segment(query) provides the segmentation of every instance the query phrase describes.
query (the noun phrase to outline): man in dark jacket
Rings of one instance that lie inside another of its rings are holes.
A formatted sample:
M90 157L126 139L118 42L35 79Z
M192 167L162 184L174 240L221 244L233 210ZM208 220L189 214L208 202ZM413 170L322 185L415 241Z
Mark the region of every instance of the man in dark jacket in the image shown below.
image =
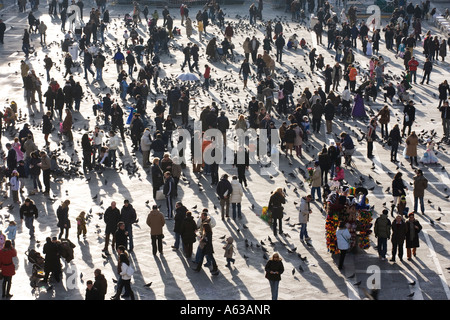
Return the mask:
M99 294L100 300L104 300L107 292L107 280L106 280L104 275L102 274L100 269L96 269L94 272L95 278L95 282L93 283L93 287L97 289Z
M224 174L221 179L217 185L216 190L216 192L220 199L221 213L222 220L224 220L225 215L228 219L229 217L229 209L230 197L232 192L232 188L231 184L228 180L228 175Z
M25 226L29 229L30 239L34 237L34 230L33 221L38 218L38 211L36 206L32 200L28 198L26 198L24 203L20 208L20 218L22 223L24 218L25 220Z
M105 245L103 250L101 251L104 251L106 255L109 255L108 251L108 247L110 239L110 235L112 234L112 244L111 244L114 251L115 245L115 232L117 228L118 223L120 220L120 214L121 216L120 210L116 207L116 203L114 200L106 210L104 214L104 220L106 225L105 228Z
M324 109L324 113L326 122L326 128L327 134L330 134L332 131L332 122L334 118L335 110L335 108L333 104L329 98L326 102Z
M102 300L100 296L100 294L98 290L94 285L92 280L88 280L86 283L87 286L85 296L85 300Z
M285 40L283 35L284 34L280 33L275 42L276 50L276 61L282 64L282 56L283 48L285 44Z
M379 256L383 261L386 260L387 245L387 241L390 237L391 233L391 223L388 217L388 210L384 209L381 216L375 220L374 231L375 236L378 240L378 244L377 247Z
M52 238L47 237L46 242L43 248L43 252L45 255L45 261L44 270L45 274L43 280L47 284L50 272L58 283L61 278L61 270L60 255L56 236Z
M426 63L425 61L423 69L424 71L423 77L421 82L422 86L426 78L427 80L427 84L429 84L430 76L433 67L432 63L429 58L426 58Z
M186 212L189 210L181 203L183 202L178 201L175 205L175 211L174 224L175 242L173 246L172 245L173 251L177 251L179 249L180 239L181 237L183 224L186 217Z
M89 71L91 74L93 78L95 75L94 71L91 68L93 62L93 58L90 52L86 49L84 51L84 58L83 63L85 74L85 79L88 80L88 76L87 72Z
M227 145L226 136L226 132L229 128L230 126L228 117L225 116L225 112L223 111L221 111L220 115L217 119L217 127L221 132L223 136L223 142L225 146Z
M400 261L404 261L402 260L403 254L403 245L405 240L406 234L406 225L401 215L397 215L396 220L392 223L391 227L392 233L391 239L392 247L392 255L391 262L395 262L395 257L397 253L397 248L398 250L398 254Z
M167 219L170 220L173 218L173 200L175 197L176 192L175 188L176 188L174 180L170 172L168 171L167 170L164 174L164 178L165 180L163 188L163 194L165 195L166 199L166 203L168 212L167 215Z
M133 240L132 228L132 224L136 222L136 212L132 205L129 202L129 200L124 200L124 205L121 210L120 221L122 221L125 225L125 229L127 233L128 231L128 236L129 242L128 240L129 247L128 252L132 252L134 247Z

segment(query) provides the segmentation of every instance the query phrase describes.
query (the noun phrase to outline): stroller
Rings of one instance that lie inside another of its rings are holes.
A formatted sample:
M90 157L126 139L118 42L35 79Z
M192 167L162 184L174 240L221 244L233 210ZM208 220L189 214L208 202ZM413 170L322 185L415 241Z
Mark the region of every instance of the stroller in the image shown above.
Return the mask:
M36 288L39 281L44 278L45 274L44 270L45 260L40 254L40 253L36 251L33 249L25 251L25 255L28 257L28 261L33 264L32 265L32 274L30 277L30 285L34 288Z

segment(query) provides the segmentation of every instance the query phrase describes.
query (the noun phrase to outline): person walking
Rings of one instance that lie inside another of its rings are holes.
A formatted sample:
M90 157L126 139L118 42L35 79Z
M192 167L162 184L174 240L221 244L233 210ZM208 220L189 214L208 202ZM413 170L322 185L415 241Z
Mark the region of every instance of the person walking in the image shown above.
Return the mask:
M268 210L270 210L272 214L272 223L274 236L277 236L277 223L279 228L278 232L279 234L283 234L282 227L283 209L284 209L282 205L286 202L285 197L285 195L282 188L277 188L272 194L270 197L268 206Z
M398 124L395 124L391 131L390 130L388 138L387 140L391 147L391 162L397 162L397 157L398 147L401 142L401 135L400 131L399 126Z
M43 280L44 283L48 283L50 272L55 279L59 283L61 279L61 271L60 254L56 237L47 237L46 242L43 247L43 252L45 255L44 273L45 272Z
M221 179L218 183L216 188L216 192L220 199L221 213L221 217L223 221L226 218L224 217L229 218L229 211L230 197L232 193L232 186L230 182L228 180L228 174L224 174Z
M433 65L429 58L426 58L426 62L424 64L423 71L424 71L421 83L423 86L425 79L427 82L428 85L430 80L430 75L432 71Z
M208 267L212 266L211 273L213 275L218 275L218 268L217 264L213 255L214 253L212 234L212 226L206 222L202 224L203 230L199 245L203 246L198 264L195 270L198 273L201 269L204 257L206 257L207 263L203 266Z
M38 211L36 206L33 201L29 198L26 198L24 202L20 208L20 218L22 223L25 218L25 225L29 230L30 239L34 238L35 229L33 225L34 219L38 219Z
M161 254L163 254L162 240L164 236L163 233L163 229L165 222L164 216L158 209L158 205L152 205L152 209L147 217L146 223L150 228L151 239L152 245L152 251L154 256L158 252Z
M424 177L423 172L422 170L418 169L417 171L416 169L416 174L413 178L413 184L414 206L414 213L417 213L418 206L419 200L420 202L421 210L422 214L425 214L424 197L424 192L428 185L428 180Z
M115 248L115 234L117 226L120 220L120 211L117 207L115 201L112 201L110 206L106 210L103 217L105 224L105 245L102 251L107 255L109 255L108 248L110 241L110 237L112 234L112 239L111 246L114 252Z
M2 272L3 279L2 286L2 298L11 298L12 296L10 293L12 281L12 277L15 275L15 266L13 258L17 256L17 253L12 244L11 240L6 240L4 246L0 251L0 268Z
M136 215L136 211L130 203L128 199L124 200L124 204L121 210L120 221L122 221L125 225L125 229L128 234L128 240L129 247L128 252L132 252L134 247L133 237L132 226L136 221L137 216Z
M284 271L284 266L282 260L277 252L275 252L265 265L265 278L269 280L271 291L271 296L272 300L278 300L279 284L281 280L281 275Z
M399 214L398 214L395 219L391 226L392 233L391 237L392 249L392 256L390 260L390 261L395 263L396 262L396 258L397 252L398 250L398 256L401 262L402 261L403 253L403 245L405 240L406 234L406 224L401 215Z
M50 185L51 165L51 161L46 152L41 150L40 154L41 158L41 162L38 164L41 168L43 176L43 181L45 190L44 191L44 195L49 195L50 189Z
M397 172L393 178L391 188L392 186L392 194L394 198L392 205L391 215L393 218L393 212L394 208L398 205L402 196L406 196L406 194L405 190L407 190L407 189L402 179L402 174L401 172ZM398 212L398 214L402 215L402 212Z
M119 264L118 269L120 276L121 280L118 284L117 290L115 295L110 300L120 300L120 296L123 288L125 288L125 292L128 292L131 300L135 300L135 295L131 288L131 279L134 273L134 269L132 268L127 254L123 253L119 255Z
M312 212L311 208L310 207L310 203L313 199L313 195L308 195L301 198L299 214L299 218L298 218L300 226L300 240L302 243L306 240L308 244L311 239L308 235L307 228L307 224L309 221L309 217Z
M346 223L343 221L341 221L338 229L336 232L337 246L340 252L340 255L338 265L338 270L342 270L346 254L350 248L350 243L351 235L349 231L346 226Z
M321 195L322 177L321 168L319 164L319 161L315 161L314 164L314 168L313 173L311 177L311 193L312 201L315 201L315 196L317 192L317 201L321 201Z
M412 260L412 254L415 258L416 256L416 250L419 246L419 234L422 229L422 227L418 220L415 219L415 216L413 212L408 215L408 219L405 224L406 224L406 236L405 241L406 239L407 256L407 260Z
M377 244L377 248L379 256L383 261L386 260L387 246L387 241L390 237L391 231L391 223L388 217L388 210L384 209L381 216L376 219L374 227L374 234L378 241Z

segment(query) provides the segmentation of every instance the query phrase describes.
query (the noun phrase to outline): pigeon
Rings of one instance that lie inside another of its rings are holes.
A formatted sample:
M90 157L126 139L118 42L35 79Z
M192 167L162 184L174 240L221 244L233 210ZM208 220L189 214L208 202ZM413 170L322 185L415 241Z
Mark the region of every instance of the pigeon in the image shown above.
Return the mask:
M152 282L145 284L144 287L150 287L152 284Z
M361 284L361 281L356 282L358 283L354 283L355 286L357 286Z
M295 273L295 268L293 268L292 271L292 275L296 274Z
M411 283L408 284L412 286L413 286L417 283L414 281Z
M413 292L406 297L413 297L415 293L416 292Z
M350 276L349 275L348 279L354 278L355 276L355 274L354 274Z
M193 209L197 209L197 205L196 205L191 208Z

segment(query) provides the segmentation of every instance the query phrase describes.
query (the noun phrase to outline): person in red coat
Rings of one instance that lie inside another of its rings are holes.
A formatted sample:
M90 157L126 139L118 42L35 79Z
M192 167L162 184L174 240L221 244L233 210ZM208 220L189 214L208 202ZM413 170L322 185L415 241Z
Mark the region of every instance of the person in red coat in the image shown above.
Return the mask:
M12 276L15 275L15 266L13 262L13 257L17 257L17 252L12 246L11 240L6 240L4 247L0 252L0 268L2 271L3 278L2 289L2 298L9 298L13 296L10 293Z
M408 63L408 67L411 75L411 80L414 80L414 83L416 83L416 78L417 68L419 64L419 62L415 59L414 55Z

